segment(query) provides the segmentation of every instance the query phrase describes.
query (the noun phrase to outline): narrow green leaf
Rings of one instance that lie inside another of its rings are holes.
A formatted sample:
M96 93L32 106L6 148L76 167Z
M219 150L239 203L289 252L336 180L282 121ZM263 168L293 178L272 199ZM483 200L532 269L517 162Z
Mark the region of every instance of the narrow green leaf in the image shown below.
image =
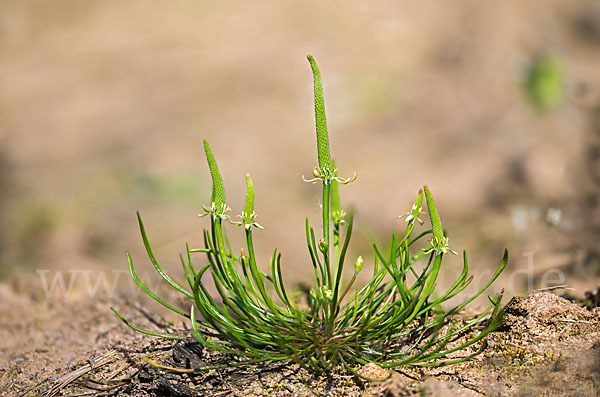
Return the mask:
M141 234L149 258L157 271L160 275L167 283L180 292L190 298L193 298L193 295L178 284L173 280L165 273L160 265L157 261L154 255L146 233L145 228L141 216L139 212L137 212L137 216Z
M130 270L130 273L133 280L144 292L159 303L167 308L172 311L182 316L187 317L187 314L169 304L159 297L153 292L140 280L135 271L132 259L128 251L126 254Z
M131 324L115 309L111 308L112 311L129 327L136 331L147 335L165 338L169 339L182 340L186 338L181 336L176 335L159 332L151 331L140 328Z

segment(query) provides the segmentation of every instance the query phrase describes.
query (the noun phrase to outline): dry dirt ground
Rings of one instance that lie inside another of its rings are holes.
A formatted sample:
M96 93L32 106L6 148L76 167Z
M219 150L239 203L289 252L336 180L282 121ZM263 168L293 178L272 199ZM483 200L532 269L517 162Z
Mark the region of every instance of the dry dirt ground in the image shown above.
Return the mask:
M238 362L236 358L203 350L193 339L176 342L163 340L135 333L119 321L109 310L115 303L136 324L152 329L189 335L183 323L168 321L155 314L150 314L138 305L125 300L81 298L71 302L55 302L16 295L10 286L2 285L0 292L0 309L14 316L5 318L1 334L0 389L5 396L81 396L86 395L109 396L127 395L138 396L226 396L392 396L445 395L468 396L488 395L509 396L548 396L563 395L596 396L600 391L600 308L589 310L550 292L537 292L523 298L514 298L507 304L503 327L488 337L489 347L472 361L438 369L401 369L390 372L369 364L358 372L381 382L364 382L344 373L335 373L330 376L314 376L288 363L268 364L203 371L193 374L182 374L150 365L148 359L157 364L181 369L198 368L209 365L229 365Z

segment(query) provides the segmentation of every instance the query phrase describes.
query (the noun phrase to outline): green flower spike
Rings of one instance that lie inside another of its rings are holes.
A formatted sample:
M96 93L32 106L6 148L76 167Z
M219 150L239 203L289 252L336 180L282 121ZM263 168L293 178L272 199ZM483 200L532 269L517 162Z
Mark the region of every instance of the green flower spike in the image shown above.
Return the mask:
M254 200L255 196L254 189L254 185L252 180L249 174L246 174L247 193L246 196L244 208L242 215L238 215L242 220L242 222L231 222L232 224L239 225L244 225L245 230L250 230L253 226L261 229L265 229L261 225L255 222L256 213L254 211Z
M314 101L317 139L318 161L318 166L313 171L314 178L307 180L303 175L302 178L305 182L314 182L321 180L326 184L330 184L333 179L342 184L347 184L354 181L357 177L356 173L350 178L345 179L337 176L337 170L333 165L330 152L329 140L325 110L323 90L321 74L315 59L309 54L307 57L312 69L314 84Z
M218 217L224 220L229 219L229 216L225 213L231 209L226 205L226 200L224 183L220 173L214 156L207 140L205 138L204 143L204 148L212 180L211 207L203 206L205 213L198 216L202 217L211 214L215 217Z
M404 220L410 224L414 224L416 220L421 226L425 223L418 217L425 212L422 212L423 194L423 189L419 189L418 196L416 201L411 208L411 210L399 216L400 219L404 217L407 218Z
M436 255L445 254L449 252L456 255L457 253L448 247L448 237L444 236L441 220L430 191L428 187L424 186L425 195L431 223L432 224L433 236L431 243L431 247L424 252L429 253L435 250Z

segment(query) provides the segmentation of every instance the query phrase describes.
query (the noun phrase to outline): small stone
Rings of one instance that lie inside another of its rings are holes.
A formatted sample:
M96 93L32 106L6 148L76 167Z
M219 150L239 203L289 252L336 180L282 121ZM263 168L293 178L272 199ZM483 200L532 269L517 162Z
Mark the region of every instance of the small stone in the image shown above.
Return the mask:
M457 383L450 381L442 381L431 378L429 378L423 382L418 390L420 390L420 395L431 396L457 396L455 397L470 396L470 394Z
M373 363L368 363L360 369L359 373L360 375L370 379L382 381L390 377L390 372Z

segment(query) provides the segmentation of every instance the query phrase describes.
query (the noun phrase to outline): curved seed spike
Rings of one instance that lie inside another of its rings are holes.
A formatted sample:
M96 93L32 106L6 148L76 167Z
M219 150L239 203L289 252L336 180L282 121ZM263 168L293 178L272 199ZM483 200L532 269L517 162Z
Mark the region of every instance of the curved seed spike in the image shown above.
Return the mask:
M247 193L246 196L244 208L244 214L250 215L254 213L254 200L255 196L254 189L254 185L252 180L250 176L250 174L246 174Z
M441 242L444 238L444 235L441 220L436 207L432 196L428 186L424 186L425 195L433 232L433 235L435 239Z
M424 189L420 188L418 194L417 199L411 208L411 210L399 216L398 218L405 218L405 221L411 224L418 222L422 225L423 221L419 217L422 213L423 194L423 190Z
M204 147L209 168L212 180L212 187L211 204L214 204L217 209L225 207L225 187L214 156L207 140L205 138L204 143Z
M419 189L418 195L417 199L415 203L415 207L420 211L422 209L423 197L423 189Z
M333 171L332 168L328 134L322 84L321 73L314 58L310 54L306 57L310 63L313 74L314 84L314 99L318 155L319 167L322 173L326 170Z

